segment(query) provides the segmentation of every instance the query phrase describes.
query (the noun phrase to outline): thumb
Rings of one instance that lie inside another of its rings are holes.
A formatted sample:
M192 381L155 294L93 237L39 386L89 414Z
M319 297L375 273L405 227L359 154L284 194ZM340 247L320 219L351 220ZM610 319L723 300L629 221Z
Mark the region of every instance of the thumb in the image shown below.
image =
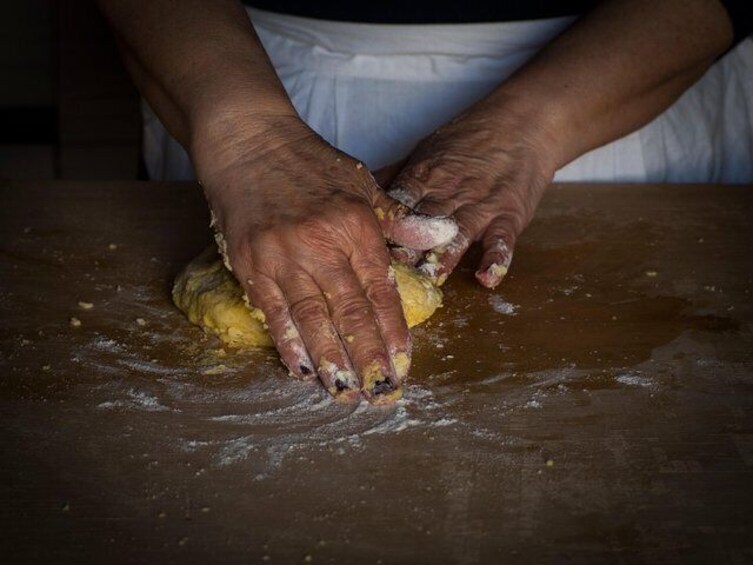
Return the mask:
M407 248L418 250L428 250L438 246L445 245L454 239L458 232L458 226L453 219L445 217L434 217L419 213L413 211L403 204L389 197L381 189L376 188L373 200L374 204L373 208L382 228L385 238L394 243Z
M403 160L395 162L373 172L373 175L379 186L384 187L389 186L400 171L408 159L403 159Z

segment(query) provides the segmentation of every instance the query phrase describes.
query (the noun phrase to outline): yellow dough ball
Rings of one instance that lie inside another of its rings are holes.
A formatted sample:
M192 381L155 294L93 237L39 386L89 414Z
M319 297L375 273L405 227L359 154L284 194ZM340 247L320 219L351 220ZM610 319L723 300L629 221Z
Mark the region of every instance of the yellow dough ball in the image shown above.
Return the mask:
M175 280L172 292L173 301L192 323L200 326L206 331L217 335L224 344L237 348L260 347L272 347L273 343L268 333L264 315L260 310L247 303L245 295L233 274L226 269L215 247L210 247L188 264ZM443 293L428 279L411 267L393 261L393 268L398 290L402 300L403 311L409 327L420 324L431 316L441 304Z

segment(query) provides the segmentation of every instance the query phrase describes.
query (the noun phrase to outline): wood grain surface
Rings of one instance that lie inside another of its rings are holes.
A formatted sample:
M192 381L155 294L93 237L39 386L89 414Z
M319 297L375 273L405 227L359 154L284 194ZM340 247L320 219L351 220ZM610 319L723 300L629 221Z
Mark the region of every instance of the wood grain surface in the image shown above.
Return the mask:
M199 190L192 184L120 183L0 183L0 561L7 563L604 563L750 563L753 554L753 186L562 185L550 189L537 216L521 240L509 276L495 293L474 285L470 261L448 281L444 309L415 332L417 348L406 398L393 408L338 405L318 385L297 383L287 376L272 351L228 352L185 320L170 303L169 288L176 271L210 241L207 212Z

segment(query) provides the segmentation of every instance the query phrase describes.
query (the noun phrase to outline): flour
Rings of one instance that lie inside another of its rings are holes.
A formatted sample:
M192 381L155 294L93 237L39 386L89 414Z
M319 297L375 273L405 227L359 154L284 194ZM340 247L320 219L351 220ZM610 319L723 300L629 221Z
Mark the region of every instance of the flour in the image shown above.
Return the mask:
M495 294L489 297L489 304L491 305L495 312L505 315L512 316L516 315L516 311L520 307L508 302L500 295Z
M154 411L169 411L167 407L162 405L156 397L146 392L132 389L125 392L128 398L117 400L103 402L97 405L98 409L106 410L119 409L133 410Z
M351 451L365 450L371 438L423 430L446 429L466 425L454 416L449 404L437 401L432 390L416 385L406 385L404 398L395 405L377 408L364 401L354 406L337 402L316 382L306 383L290 378L275 356L261 350L226 354L222 351L195 345L193 332L185 336L166 333L151 323L149 334L131 342L120 337L97 335L77 353L77 361L100 372L103 382L91 390L94 409L103 411L144 414L157 419L154 424L171 431L165 435L166 444L186 453L200 453L209 457L215 469L244 464L258 481L270 477L290 456L321 449L344 457ZM173 354L158 356L173 362L159 362L153 357L160 349L169 349Z
M635 387L650 388L656 386L652 379L635 374L625 373L627 374L622 374L615 377L615 380L621 384L628 386Z
M290 459L322 454L344 458L373 448L372 443L405 433L436 438L454 434L475 442L491 442L496 445L507 440L507 435L490 431L482 425L484 419L471 414L461 418L464 394L456 388L457 370L422 377L418 383L405 385L404 398L392 406L375 407L364 401L354 406L334 401L318 382L303 383L289 377L273 352L259 350L229 353L209 347L210 341L197 341L197 331L175 323L178 317L164 312L149 312L149 325L134 332L133 316L145 307L137 303L120 330L93 336L89 343L76 352L77 360L100 373L103 384L89 389L93 409L150 419L155 428L165 429L163 449L195 454L208 461L207 471L239 466L258 481L273 477ZM502 373L475 385L500 386L514 393L504 398L502 409L491 408L501 419L514 410L543 407L546 396L518 384L505 382L511 373ZM527 382L538 389L554 378L565 381L573 375L571 371L531 375ZM435 332L420 330L415 334L431 352L449 343ZM464 315L445 323L453 329L467 325Z
M432 217L414 214L406 217L401 220L402 226L411 231L414 235L412 239L415 239L415 245L417 249L427 249L448 244L458 233L458 227L454 220L447 218Z

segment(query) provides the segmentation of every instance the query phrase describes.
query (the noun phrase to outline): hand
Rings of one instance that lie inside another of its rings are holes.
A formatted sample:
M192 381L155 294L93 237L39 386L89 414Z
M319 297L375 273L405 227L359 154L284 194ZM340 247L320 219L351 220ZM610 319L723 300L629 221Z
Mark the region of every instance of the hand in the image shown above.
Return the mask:
M517 238L528 224L545 189L553 178L555 167L547 155L545 145L539 141L542 132L531 131L530 125L509 116L504 116L496 109L487 110L480 106L465 113L420 142L407 161L387 167L374 174L384 186L388 186L388 194L415 211L437 217L451 217L458 223L459 233L448 245L439 246L424 254L402 247L392 252L395 257L406 262L417 263L418 268L442 285L473 241L481 241L483 254L476 276L480 283L491 289L499 284L509 268Z
M357 399L362 393L370 402L381 403L399 398L410 361L411 342L394 281L384 237L410 247L427 249L450 240L458 231L451 221L417 217L402 205L384 195L365 166L327 144L297 119L279 123L262 135L225 134L218 140L205 140L194 150L197 170L213 212L221 250L252 303L263 311L272 337L284 363L294 375L305 380L317 376L334 396L344 400Z

